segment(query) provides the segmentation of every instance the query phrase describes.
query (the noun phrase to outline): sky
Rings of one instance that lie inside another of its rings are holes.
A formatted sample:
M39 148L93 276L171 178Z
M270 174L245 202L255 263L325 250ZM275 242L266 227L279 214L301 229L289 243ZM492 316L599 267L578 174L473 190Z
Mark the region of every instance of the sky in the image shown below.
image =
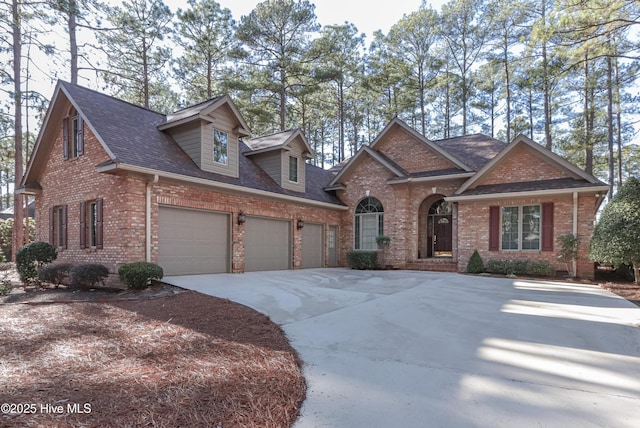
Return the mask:
M379 29L387 33L391 26L400 20L404 14L408 14L419 9L423 0L394 0L385 2L378 0L309 0L316 6L315 11L318 23L324 26L329 25L342 24L346 21L354 23L359 32L367 34L366 43L372 42L372 34ZM260 1L252 0L217 0L221 6L230 9L235 20L239 21L241 16L249 14ZM177 6L184 8L184 2L177 0L164 0L174 11ZM444 0L427 0L428 4L438 11Z

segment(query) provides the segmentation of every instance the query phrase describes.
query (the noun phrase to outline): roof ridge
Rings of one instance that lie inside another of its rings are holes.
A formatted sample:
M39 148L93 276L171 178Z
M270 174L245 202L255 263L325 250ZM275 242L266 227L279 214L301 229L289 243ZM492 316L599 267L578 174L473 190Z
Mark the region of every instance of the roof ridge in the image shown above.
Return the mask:
M216 101L224 97L229 94L222 94L206 100L187 106L186 106L174 111L167 115L174 115L185 110L193 108L198 106Z

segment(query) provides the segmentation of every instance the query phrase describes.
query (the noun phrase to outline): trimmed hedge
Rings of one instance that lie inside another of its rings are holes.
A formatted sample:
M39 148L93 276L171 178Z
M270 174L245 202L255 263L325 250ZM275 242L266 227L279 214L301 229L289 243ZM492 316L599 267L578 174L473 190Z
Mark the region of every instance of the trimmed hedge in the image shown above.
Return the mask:
M73 266L69 274L70 284L72 287L87 288L94 288L99 283L104 284L104 279L108 277L109 273L108 268L101 264L83 264L79 265Z
M44 266L38 269L38 278L40 282L49 283L55 285L56 287L63 283L68 282L69 275L73 266L72 264L68 263L57 263Z
M33 283L38 284L38 268L52 262L57 258L57 254L56 250L53 246L45 242L39 241L27 244L18 250L16 254L16 267L21 281L26 285Z
M365 270L366 269L374 269L377 267L378 257L378 251L371 251L355 250L347 252L347 262L349 267L353 269Z
M489 273L511 275L522 275L545 276L549 276L553 274L553 270L549 262L545 261L513 260L490 260L486 263L485 270Z
M125 264L118 269L119 278L123 281L128 288L137 289L144 289L150 284L152 280L160 280L163 276L163 269L158 265L146 262L135 262L133 263Z

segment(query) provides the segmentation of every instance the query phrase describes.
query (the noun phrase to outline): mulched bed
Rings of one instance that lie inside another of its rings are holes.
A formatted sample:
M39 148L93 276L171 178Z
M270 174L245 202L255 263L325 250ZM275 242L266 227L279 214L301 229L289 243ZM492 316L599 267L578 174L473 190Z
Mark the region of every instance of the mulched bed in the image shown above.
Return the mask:
M282 330L265 316L249 308L224 300L160 284L144 292L123 292L50 290L34 291L31 297L13 298L38 304L0 304L0 403L31 404L0 415L0 426L59 427L288 427L296 420L306 389L299 358L288 342ZM84 300L71 303L47 303L46 300Z

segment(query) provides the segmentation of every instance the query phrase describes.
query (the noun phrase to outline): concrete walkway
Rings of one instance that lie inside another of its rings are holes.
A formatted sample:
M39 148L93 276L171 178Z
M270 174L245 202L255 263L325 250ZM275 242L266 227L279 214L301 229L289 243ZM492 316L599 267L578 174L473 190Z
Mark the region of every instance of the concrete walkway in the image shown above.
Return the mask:
M590 285L489 278L455 274L403 271L355 271L344 269L313 269L308 270L172 277L164 279L171 284L239 302L264 313L280 324L305 362L304 371L309 390L296 428L347 427L640 427L640 309L620 297Z

